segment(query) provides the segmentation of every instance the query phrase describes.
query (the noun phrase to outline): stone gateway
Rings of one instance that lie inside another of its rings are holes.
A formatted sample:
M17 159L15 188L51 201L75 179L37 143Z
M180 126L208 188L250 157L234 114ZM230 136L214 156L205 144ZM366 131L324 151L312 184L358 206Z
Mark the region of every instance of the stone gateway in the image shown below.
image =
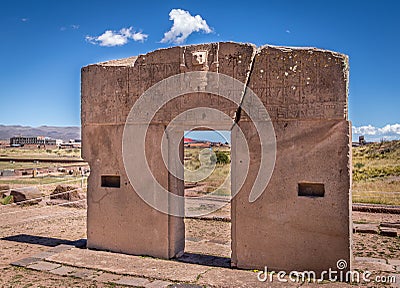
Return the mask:
M339 271L349 271L352 262L351 241L351 126L348 120L348 58L344 55L320 49L266 46L258 47L251 44L221 42L160 49L140 56L91 65L82 68L82 138L83 158L90 164L91 172L88 182L87 248L139 255L146 255L169 259L180 255L184 252L185 236L183 217L175 213L165 213L169 209L184 210L182 202L172 202L173 196L183 197L183 147L182 142L183 132L192 126L231 130L232 144L231 185L234 196L231 202L232 236L231 266L242 268L278 270L314 271L318 273L330 269L337 269L338 260L345 260L348 266ZM170 94L179 91L163 84L173 76L184 77L193 72L210 73L198 81L181 81L177 87L191 87L191 92L172 98ZM127 152L124 142L129 129L132 141L144 130L145 153L139 144ZM222 91L218 76L232 77L241 87L234 86L231 91ZM164 146L163 141L168 125L186 111L183 128L168 131ZM265 171L261 160L264 153L275 148L276 152L268 161L273 161L273 170ZM274 127L269 139L274 145L264 146L259 127ZM194 119L198 108L218 111L213 117L204 114L201 120ZM131 173L130 165L150 169L153 179L148 179L145 173ZM252 198L251 191L257 181L265 182L260 195ZM130 112L139 98L146 109ZM148 203L162 203L167 210L156 209ZM146 163L138 162L140 152L145 154ZM147 90L159 87L156 94L146 95ZM170 192L165 197L158 193L159 188ZM247 150L240 144L242 137L247 142ZM150 121L145 124L139 120L151 116ZM250 89L257 97L250 102ZM152 107L161 101L167 102L160 107ZM161 149L166 145L166 161ZM229 99L218 94L234 95ZM154 115L147 115L149 110L155 110ZM242 169L246 160L248 169ZM255 122L251 115L257 115Z

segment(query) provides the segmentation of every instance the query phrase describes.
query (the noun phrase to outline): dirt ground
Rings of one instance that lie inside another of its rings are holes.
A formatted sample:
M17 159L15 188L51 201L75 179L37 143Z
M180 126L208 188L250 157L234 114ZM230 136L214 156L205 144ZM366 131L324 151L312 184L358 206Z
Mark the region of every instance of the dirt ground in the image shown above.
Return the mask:
M86 209L70 208L55 206L46 206L19 207L15 206L0 207L0 287L119 287L116 285L112 286L90 280L86 280L70 277L66 277L10 266L11 262L45 251L60 244L67 244L79 239L86 238ZM230 257L230 222L221 221L186 219L186 252L214 255L222 257ZM353 247L355 256L383 258L387 259L400 258L400 238L387 237L371 234L357 234L353 236ZM353 212L353 222L361 223L400 222L400 215L363 213L359 212Z

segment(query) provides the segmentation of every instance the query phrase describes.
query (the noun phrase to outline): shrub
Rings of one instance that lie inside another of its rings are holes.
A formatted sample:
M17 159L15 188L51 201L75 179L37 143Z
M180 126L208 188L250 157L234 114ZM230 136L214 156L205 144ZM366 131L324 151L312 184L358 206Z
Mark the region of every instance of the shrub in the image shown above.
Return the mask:
M216 154L216 163L219 164L229 164L230 162L230 160L228 154L222 151L216 151L215 156Z
M354 164L354 168L360 169L361 168L365 166L365 164L359 162Z
M5 198L0 199L0 204L5 205L7 205L13 203L13 197L12 195L8 195L10 196L6 196Z

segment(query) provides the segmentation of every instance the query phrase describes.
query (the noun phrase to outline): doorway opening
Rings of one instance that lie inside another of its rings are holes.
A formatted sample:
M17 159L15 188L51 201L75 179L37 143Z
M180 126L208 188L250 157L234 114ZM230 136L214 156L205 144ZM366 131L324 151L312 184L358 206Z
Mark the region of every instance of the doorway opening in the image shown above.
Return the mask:
M226 130L222 131L202 130L193 130L184 132L184 184L185 208L186 216L184 220L185 226L185 252L180 260L187 262L212 266L230 267L231 253L231 181L231 132Z

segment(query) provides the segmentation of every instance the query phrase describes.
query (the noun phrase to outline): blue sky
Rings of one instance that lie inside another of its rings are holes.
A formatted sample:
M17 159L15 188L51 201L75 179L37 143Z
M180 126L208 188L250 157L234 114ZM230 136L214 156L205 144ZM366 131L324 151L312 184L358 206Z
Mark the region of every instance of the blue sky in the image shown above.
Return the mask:
M80 126L80 67L107 60L128 57L160 48L174 46L180 39L183 44L194 44L204 42L226 41L251 42L257 45L269 44L293 46L313 46L332 50L347 54L350 58L350 77L349 114L355 128L354 132L366 134L367 139L386 137L400 137L399 113L400 101L400 59L397 52L400 42L398 18L400 11L400 1L306 1L302 0L272 1L263 0L259 1L133 1L35 0L1 0L0 5L1 43L2 66L0 81L1 112L0 124ZM182 9L182 15L171 15L176 21L174 28L169 14L175 9ZM187 33L182 39L176 38L179 32ZM184 12L199 18L185 18Z

